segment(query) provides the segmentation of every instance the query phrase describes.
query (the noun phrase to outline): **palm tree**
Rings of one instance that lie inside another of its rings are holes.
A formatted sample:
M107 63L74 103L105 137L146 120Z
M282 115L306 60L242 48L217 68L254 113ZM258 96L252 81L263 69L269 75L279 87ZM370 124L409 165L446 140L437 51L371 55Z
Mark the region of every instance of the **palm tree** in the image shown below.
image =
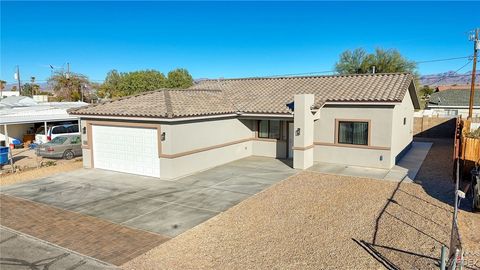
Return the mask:
M77 101L81 99L82 93L82 87L87 86L91 84L87 77L81 74L71 73L56 72L48 79L48 83L52 85L55 94L59 100L72 101Z

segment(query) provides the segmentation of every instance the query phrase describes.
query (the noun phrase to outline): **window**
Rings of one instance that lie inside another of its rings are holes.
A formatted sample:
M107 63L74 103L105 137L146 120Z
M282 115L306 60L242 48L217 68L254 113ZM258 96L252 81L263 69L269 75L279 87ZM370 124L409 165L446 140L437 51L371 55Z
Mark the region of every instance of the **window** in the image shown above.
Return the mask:
M406 125L406 117L404 117L403 120L403 125Z
M342 121L338 121L338 143L343 144L366 145L368 145L369 122L360 122Z
M51 133L54 134L62 134L67 133L67 129L63 126L58 126L53 128Z
M280 139L280 135L281 125L279 120L260 120L258 123L258 137L261 138Z
M258 137L261 138L268 138L268 129L269 131L268 124L269 126L268 120L260 120L258 126Z
M73 126L68 126L67 129L67 133L78 133L79 131L78 125L71 125Z

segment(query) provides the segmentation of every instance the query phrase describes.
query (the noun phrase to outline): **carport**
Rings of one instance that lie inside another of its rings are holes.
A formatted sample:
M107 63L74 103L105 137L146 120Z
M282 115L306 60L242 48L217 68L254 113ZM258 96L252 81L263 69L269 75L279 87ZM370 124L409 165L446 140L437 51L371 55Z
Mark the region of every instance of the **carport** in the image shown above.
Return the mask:
M35 134L35 129L43 125L46 134L49 124L76 121L78 121L78 117L68 114L66 109L80 107L86 105L86 103L80 102L53 102L51 103L43 103L26 106L20 106L17 104L4 105L0 111L0 142L6 146L10 145L12 138L17 138L23 141L24 134L29 134L32 130L32 134ZM12 154L10 150L10 161L13 168L13 163Z

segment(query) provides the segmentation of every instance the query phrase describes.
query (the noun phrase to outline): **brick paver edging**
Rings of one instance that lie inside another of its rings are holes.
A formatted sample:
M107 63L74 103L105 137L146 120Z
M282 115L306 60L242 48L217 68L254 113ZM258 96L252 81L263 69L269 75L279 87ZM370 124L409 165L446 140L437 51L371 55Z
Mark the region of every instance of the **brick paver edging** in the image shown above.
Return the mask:
M170 239L169 237L164 236L116 224L105 220L73 212L2 194L0 196L0 224L4 226L52 243L57 245L115 265L120 265L142 254L156 246Z

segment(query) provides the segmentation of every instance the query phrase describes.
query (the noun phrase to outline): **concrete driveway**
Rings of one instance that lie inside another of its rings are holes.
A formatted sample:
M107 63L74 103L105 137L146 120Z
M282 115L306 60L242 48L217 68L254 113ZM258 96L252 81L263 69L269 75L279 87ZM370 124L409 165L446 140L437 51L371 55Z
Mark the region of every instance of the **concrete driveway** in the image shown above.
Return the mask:
M67 269L84 270L117 269L117 267L102 262L61 247L53 245L47 242L4 228L0 226L0 267L2 270L13 269Z
M173 181L165 181L154 178L94 169L83 169L11 186L2 187L0 191L5 194L99 218L118 224L167 236L173 237L197 225L253 195L297 172L281 160L258 157L250 157Z

